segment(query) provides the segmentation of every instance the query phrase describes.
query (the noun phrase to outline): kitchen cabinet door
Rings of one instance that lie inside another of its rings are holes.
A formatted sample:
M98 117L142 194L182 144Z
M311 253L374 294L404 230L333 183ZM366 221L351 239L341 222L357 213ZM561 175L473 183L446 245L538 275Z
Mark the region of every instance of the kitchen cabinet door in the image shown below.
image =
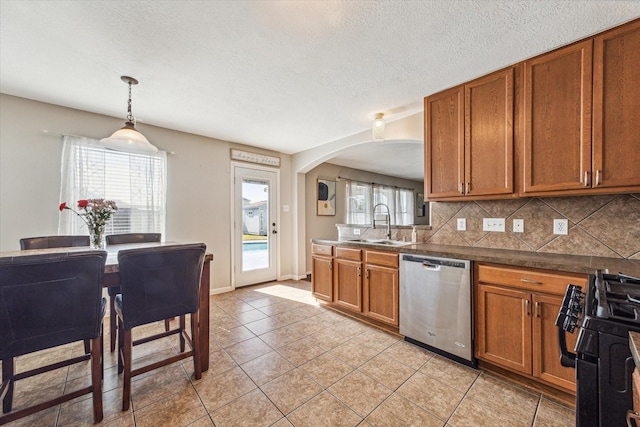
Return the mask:
M558 327L554 324L562 303L562 297L537 294L532 294L533 308L533 375L545 381L571 391L576 392L575 375L575 369L561 366L559 359L560 351L558 341ZM571 352L575 346L578 332L567 334L567 347Z
M514 69L510 68L483 77L465 85L465 169L464 192L466 196L474 196L508 194L513 194L513 154L514 80Z
M523 155L523 193L536 193L553 192L560 195L562 190L577 190L586 188L590 185L591 165L591 121L592 99L592 38L549 53L525 62L524 116L525 120Z
M366 269L364 283L364 314L371 318L396 326L399 326L399 275L398 268L393 268L367 264Z
M335 293L335 303L339 305L358 312L362 312L362 262L340 259L334 259L335 267L334 273Z
M314 297L330 302L333 302L333 261L331 257L312 256L312 293Z
M463 195L464 169L464 87L460 86L428 97L424 99L425 122L425 190L427 199L450 197L459 197Z
M477 342L476 357L526 374L531 374L532 365L531 302L531 294L523 291L486 285L480 283L477 287L477 307L476 320Z
M629 187L628 191L639 191L640 185L640 19L594 38L594 62L593 163L594 176L592 182L593 188Z

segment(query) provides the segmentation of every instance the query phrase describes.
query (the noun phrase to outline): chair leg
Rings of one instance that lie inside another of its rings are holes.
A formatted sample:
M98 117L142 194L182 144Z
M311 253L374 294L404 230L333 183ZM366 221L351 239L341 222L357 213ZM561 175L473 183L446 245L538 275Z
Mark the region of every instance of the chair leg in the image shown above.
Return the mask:
M2 360L2 384L4 396L3 401L3 413L11 412L12 407L12 402L14 386L14 382L13 380L15 367L14 358L7 358Z
M127 329L121 328L119 336L123 335L123 346L122 351L124 368L123 385L123 399L122 410L127 411L130 406L131 389L132 349L132 333L131 329Z
M172 319L165 319L164 324L165 322L165 331L169 331L170 329L170 320Z
M110 313L110 349L112 353L115 349L116 345L116 330L117 332L116 318L117 316L115 310L115 295L110 295L110 305L109 309Z
M102 333L100 336L92 340L91 347L91 373L92 389L93 407L94 423L99 423L103 418L102 386L102 374L103 370L102 355L103 348L102 341Z
M200 313L196 312L191 314L191 335L193 344L193 348L194 372L194 376L196 380L201 380L201 363L200 350L201 352L200 343L199 332L198 328L199 314Z
M90 346L91 340L87 339L85 340L84 341L84 350L85 354L87 354L91 352L91 344Z
M121 332L118 336L118 374L122 373L124 368L123 359L124 336ZM124 331L123 324L121 320L122 319L118 319L118 325L121 331Z
M184 335L186 327L185 318L184 314L183 316L179 316L179 320L180 334L179 332L180 351L181 353L185 351L185 342Z

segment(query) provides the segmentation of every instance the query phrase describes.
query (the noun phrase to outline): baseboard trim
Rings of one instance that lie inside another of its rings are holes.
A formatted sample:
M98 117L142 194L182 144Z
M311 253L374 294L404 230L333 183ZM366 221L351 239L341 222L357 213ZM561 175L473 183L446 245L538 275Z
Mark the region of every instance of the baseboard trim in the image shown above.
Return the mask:
M216 288L210 289L210 290L209 294L212 295L224 293L229 292L234 290L234 287L230 286L222 288Z

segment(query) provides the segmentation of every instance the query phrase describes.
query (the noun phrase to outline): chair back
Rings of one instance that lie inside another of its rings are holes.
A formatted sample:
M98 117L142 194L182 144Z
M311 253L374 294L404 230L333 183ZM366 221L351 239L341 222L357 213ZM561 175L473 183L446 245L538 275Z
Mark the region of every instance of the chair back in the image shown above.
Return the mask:
M125 329L173 317L196 312L199 306L199 289L206 247L205 243L197 243L132 249L119 251L118 256L121 292L122 310Z
M9 358L77 341L96 338L100 335L102 319L104 315L104 302L102 296L103 277L107 255L106 251L85 251L87 252L32 255L0 258L0 359Z
M87 235L69 235L65 236L49 236L26 238L20 239L21 250L36 249L42 249L64 247L75 247L90 246L90 237Z
M121 234L107 235L106 240L107 245L112 245L134 243L157 242L161 242L161 233L129 233L125 234Z

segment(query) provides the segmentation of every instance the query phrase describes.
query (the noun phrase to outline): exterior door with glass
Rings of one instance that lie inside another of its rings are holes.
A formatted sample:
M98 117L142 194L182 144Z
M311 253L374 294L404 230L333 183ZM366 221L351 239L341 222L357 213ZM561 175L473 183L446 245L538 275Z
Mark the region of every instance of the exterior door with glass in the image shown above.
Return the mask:
M233 233L234 251L234 283L236 287L277 280L277 191L278 173L271 170L244 167L236 165L234 169L234 189L233 193L234 219Z

